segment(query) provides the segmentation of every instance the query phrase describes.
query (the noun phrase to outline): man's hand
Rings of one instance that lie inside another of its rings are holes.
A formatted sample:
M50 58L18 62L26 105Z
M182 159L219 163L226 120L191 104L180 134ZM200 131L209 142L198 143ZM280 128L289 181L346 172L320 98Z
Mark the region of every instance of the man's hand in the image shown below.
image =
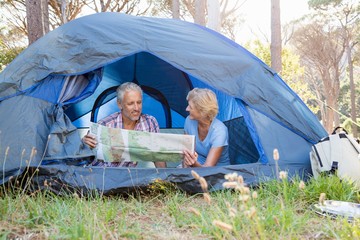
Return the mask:
M83 142L91 148L95 148L97 144L97 143L95 135L88 133L86 133L88 134L84 136L82 140Z

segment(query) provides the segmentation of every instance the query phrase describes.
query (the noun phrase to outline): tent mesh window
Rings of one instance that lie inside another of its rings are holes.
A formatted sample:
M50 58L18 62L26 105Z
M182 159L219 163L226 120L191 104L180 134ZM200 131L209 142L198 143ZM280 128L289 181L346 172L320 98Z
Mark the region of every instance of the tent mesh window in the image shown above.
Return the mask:
M229 155L231 164L240 164L253 163L258 162L259 154L255 145L252 139L243 117L239 117L224 122L228 129L229 135L229 150Z

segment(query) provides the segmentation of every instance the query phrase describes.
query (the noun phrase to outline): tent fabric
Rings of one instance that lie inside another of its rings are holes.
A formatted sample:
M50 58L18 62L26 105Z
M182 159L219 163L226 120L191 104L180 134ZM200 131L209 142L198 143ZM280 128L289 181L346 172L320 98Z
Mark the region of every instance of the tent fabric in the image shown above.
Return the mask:
M99 13L73 20L50 32L27 48L0 73L0 138L0 155L5 156L0 162L4 170L0 175L0 184L6 182L13 173L20 176L24 173L24 163L31 168L37 167L45 174L40 178L58 178L58 182L64 181L71 185L80 183L68 180L71 175L85 174L90 189L102 187L108 192L146 185L156 178L174 182L191 192L196 191L189 169L126 169L136 175L138 180L131 182L126 174L119 176L125 169L97 169L90 172L87 166L67 165L68 159L84 160L94 158L94 153L81 142L78 129L89 127L91 116L117 111L113 99L114 94L94 105L97 99L108 89L114 88L124 82L131 81L140 85L144 90L144 113L152 114L158 119L161 128L182 128L186 114L186 95L193 87L205 87L213 90L217 96L220 110L218 118L226 123L229 129L232 165L225 168L215 168L197 169L212 182L214 189L220 189L224 172L235 171L250 173L247 179L249 184L259 181L260 177L270 180L274 166L272 152L274 148L279 149L281 160L278 165L294 173L306 175L311 172L309 156L310 147L327 134L317 118L276 73L250 52L220 34L201 26L180 20L133 16L117 13ZM95 174L106 174L106 179L97 178ZM122 178L117 184L111 182L112 178ZM37 149L31 156L32 149ZM157 175L152 172L162 172Z
M324 134L323 129L316 124L309 124L309 120L317 121L313 114L300 112L301 108L306 108L301 100L280 81L275 78L272 70L259 60L249 57L239 60L239 56L248 55L253 56L242 48L233 44L224 37L219 37L211 31L186 22L167 19L136 17L114 13L102 13L76 19L54 30L30 46L4 70L0 77L0 98L8 96L27 89L51 74L59 74L76 75L93 70L138 52L149 52L179 69L199 79L206 79L209 85L231 96L241 99L250 105L300 133L307 137L315 143L319 137L317 133ZM304 116L299 116L299 112L306 116L306 121L301 121ZM263 81L267 82L265 87Z
M116 168L112 167L104 168L78 166L79 162L68 158L67 164L62 163L58 164L59 161L55 161L54 164L26 168L31 178L23 181L29 181L33 191L46 189L54 192L58 194L66 194L70 192L76 192L84 195L95 194L109 195L126 194L130 194L145 189L156 180L160 180L174 184L180 189L191 194L200 193L202 190L199 181L192 176L189 169L181 168L166 168L162 169L152 168ZM243 176L245 184L255 186L262 182L276 178L274 166L268 165L264 165L257 163L252 164L231 165L227 166L206 168L198 168L194 169L200 176L204 177L208 184L210 191L222 190L225 180L223 176L227 174L231 174L235 172ZM293 165L288 168L290 177L299 176L303 176L307 170L302 165ZM8 181L14 186L17 179L22 179L21 175L16 175ZM303 178L308 179L308 175Z

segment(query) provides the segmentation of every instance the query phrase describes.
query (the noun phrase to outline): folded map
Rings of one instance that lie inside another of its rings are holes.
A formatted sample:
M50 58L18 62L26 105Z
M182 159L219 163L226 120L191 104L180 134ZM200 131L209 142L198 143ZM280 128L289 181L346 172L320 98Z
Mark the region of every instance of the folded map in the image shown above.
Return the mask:
M90 133L95 135L97 139L97 158L107 162L131 161L136 162L140 160L143 161L149 161L180 162L183 158L183 150L187 149L193 152L195 145L195 136L182 134L159 133L155 133L139 131L127 130L116 128L110 128L94 123L92 123L90 127Z

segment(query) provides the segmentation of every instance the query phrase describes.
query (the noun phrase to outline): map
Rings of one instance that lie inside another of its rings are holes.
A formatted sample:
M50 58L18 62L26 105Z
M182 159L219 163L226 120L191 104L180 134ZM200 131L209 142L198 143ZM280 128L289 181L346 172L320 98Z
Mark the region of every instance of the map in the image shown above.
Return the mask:
M141 161L149 161L153 162L157 161L170 162L178 162L182 161L183 157L182 153L185 148L193 152L195 145L195 136L182 134L159 133L155 133L139 131L127 130L116 128L110 128L94 123L90 127L90 133L95 135L98 143L97 146L97 159L100 159L106 162L111 162L130 161L134 162Z

